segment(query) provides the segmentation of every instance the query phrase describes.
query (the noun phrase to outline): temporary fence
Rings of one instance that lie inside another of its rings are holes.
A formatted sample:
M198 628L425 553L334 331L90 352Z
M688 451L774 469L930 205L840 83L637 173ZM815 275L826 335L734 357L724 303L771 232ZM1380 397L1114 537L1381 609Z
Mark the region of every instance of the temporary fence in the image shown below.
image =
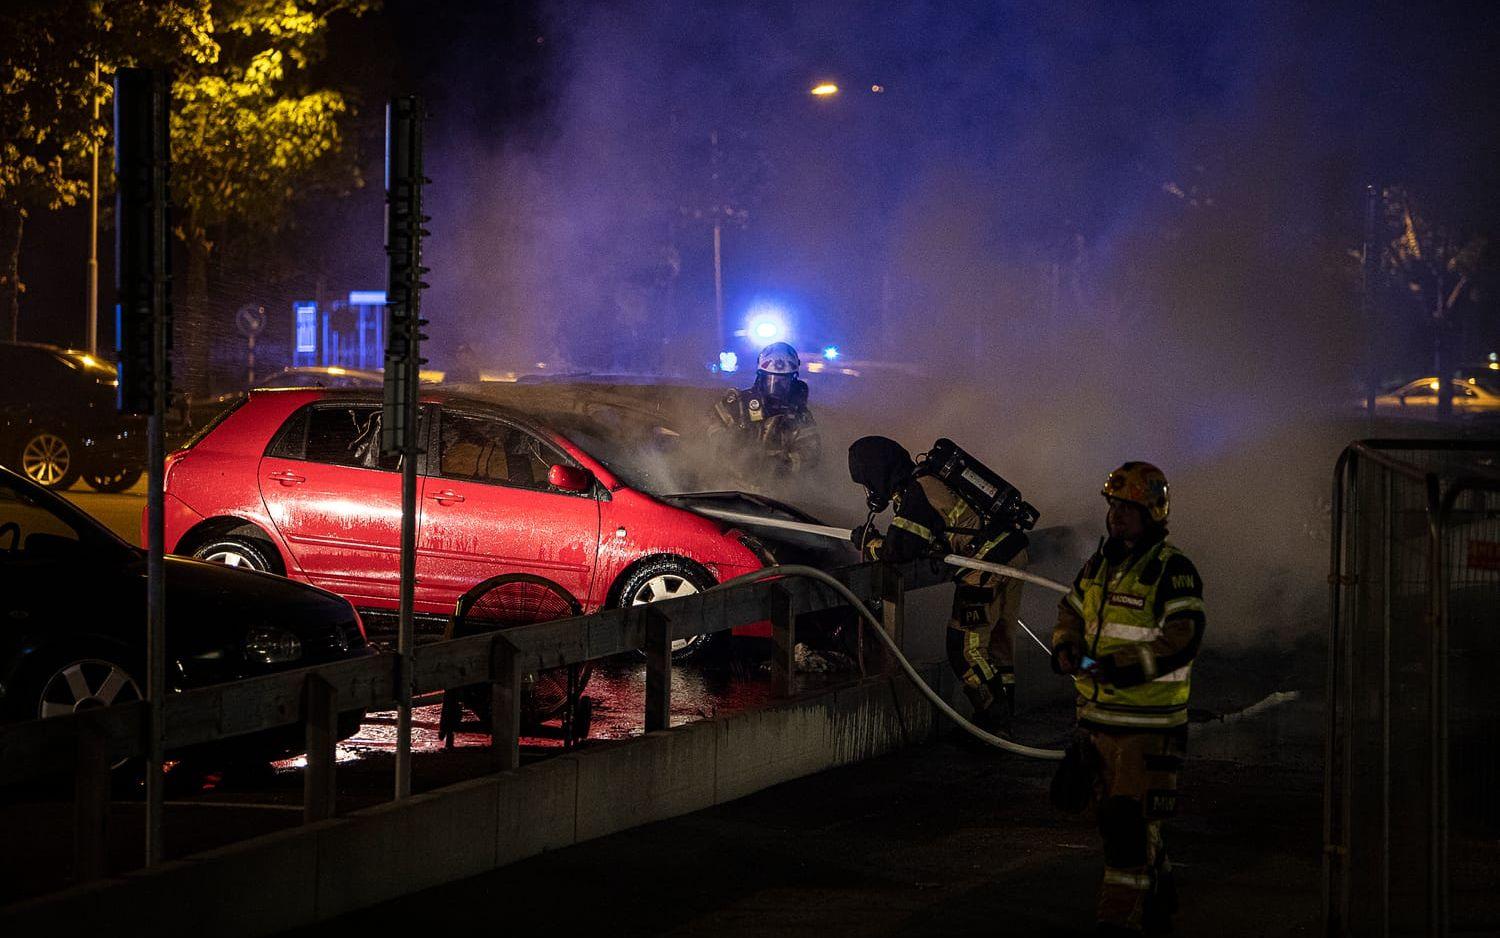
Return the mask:
M1494 888L1493 871L1500 856L1500 813L1493 793L1500 787L1500 702L1492 678L1500 658L1500 441L1369 440L1349 445L1337 462L1332 506L1331 595L1324 831L1324 928L1329 936L1389 936L1488 933L1500 919L1500 897Z

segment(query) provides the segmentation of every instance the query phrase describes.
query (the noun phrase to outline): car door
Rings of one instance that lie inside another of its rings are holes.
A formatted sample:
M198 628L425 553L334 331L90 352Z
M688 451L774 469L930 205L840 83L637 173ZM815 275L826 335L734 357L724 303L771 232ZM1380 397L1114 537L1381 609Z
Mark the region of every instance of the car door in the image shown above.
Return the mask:
M259 486L269 514L285 542L295 564L308 581L344 596L358 605L393 608L399 600L401 478L399 457L381 457L379 449L381 406L376 402L332 400L309 404L294 413L275 436L260 463ZM419 505L423 480L418 478Z
M548 471L553 464L577 464L555 447L528 430L495 415L445 406L439 414L435 465L431 459L423 497L417 568L422 587L451 606L463 592L486 578L503 573L531 573L558 584L582 602L588 598L599 548L600 506L594 493L568 494L547 484Z

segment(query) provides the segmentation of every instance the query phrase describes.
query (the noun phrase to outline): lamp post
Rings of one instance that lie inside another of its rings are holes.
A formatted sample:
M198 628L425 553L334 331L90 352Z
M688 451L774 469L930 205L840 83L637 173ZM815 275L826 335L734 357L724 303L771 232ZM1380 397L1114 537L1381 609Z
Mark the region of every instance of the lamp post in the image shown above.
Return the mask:
M97 331L98 291L98 243L99 149L97 130L99 116L99 97L98 93L99 63L97 58L94 63L92 92L91 163L89 256L87 266L87 300L85 345L89 353L97 357L98 353Z

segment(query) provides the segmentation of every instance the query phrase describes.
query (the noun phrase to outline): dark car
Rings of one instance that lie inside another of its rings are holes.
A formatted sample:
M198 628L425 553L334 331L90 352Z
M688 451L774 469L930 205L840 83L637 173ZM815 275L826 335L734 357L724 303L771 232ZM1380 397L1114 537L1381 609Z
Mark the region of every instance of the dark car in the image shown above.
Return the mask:
M146 553L128 544L64 499L0 467L0 712L6 720L36 719L141 698L145 691L146 598ZM177 557L166 558L167 664L171 690L181 690L374 653L354 607L333 593L275 576ZM268 758L300 748L300 733L275 732L249 737L235 749ZM340 718L340 739L353 734L362 715L355 711Z
M116 408L117 375L114 366L87 353L51 345L0 342L0 454L0 466L9 467L45 488L64 489L81 477L99 491L113 492L127 489L140 478L145 463L145 421L141 418L120 416Z

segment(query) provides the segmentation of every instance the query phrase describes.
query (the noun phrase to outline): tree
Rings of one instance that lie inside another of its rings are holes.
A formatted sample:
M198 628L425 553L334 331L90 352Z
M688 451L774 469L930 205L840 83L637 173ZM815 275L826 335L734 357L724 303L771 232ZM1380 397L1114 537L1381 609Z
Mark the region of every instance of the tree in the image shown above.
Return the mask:
M172 151L176 232L187 252L182 336L200 371L211 332L206 303L209 261L232 234L262 246L275 242L299 196L359 185L354 156L345 146L344 126L353 109L342 91L312 86L308 68L322 57L330 19L337 14L360 15L373 7L375 0L37 0L0 14L0 89L6 100L0 111L0 303L14 337L23 286L19 277L20 247L27 213L73 205L88 194L89 150L108 139L110 80L119 66L167 67L173 75ZM104 102L98 122L92 115L95 94Z
M1470 295L1487 247L1486 239L1432 222L1418 199L1403 187L1393 186L1382 190L1383 215L1386 232L1380 258L1381 265L1387 274L1398 281L1431 319L1433 342L1433 365L1438 384L1438 416L1447 418L1452 412L1452 385L1448 378L1452 368L1447 352L1447 339L1455 307Z
M20 254L26 220L32 212L73 206L89 194L89 156L93 147L107 140L109 77L117 67L158 59L205 63L217 55L209 36L209 0L164 0L154 4L74 0L49 0L8 6L0 16L0 140L0 305L11 340L17 336L20 298L25 288L20 276ZM104 102L98 122L93 116L96 95Z

